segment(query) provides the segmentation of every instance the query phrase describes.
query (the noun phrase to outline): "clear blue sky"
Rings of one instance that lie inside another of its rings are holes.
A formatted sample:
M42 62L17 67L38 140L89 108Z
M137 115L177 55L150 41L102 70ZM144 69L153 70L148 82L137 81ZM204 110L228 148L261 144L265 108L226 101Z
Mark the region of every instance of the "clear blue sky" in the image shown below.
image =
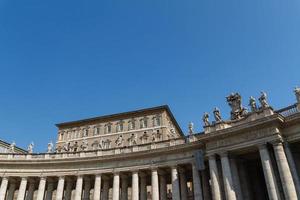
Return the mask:
M215 106L220 107L224 116L228 117L229 109L224 97L233 91L241 92L245 106L250 95L257 97L262 89L268 93L270 104L277 109L295 103L293 87L300 84L300 1L262 0L241 1L235 0L218 1L214 0L149 0L55 1L22 1L0 0L0 93L0 138L10 142L15 140L18 145L26 148L31 141L35 141L36 151L45 151L47 143L51 140L56 141L56 131L55 123L115 113L164 104L169 105L181 126L186 132L188 121L194 121L196 131L202 131L201 119L203 112L212 110Z

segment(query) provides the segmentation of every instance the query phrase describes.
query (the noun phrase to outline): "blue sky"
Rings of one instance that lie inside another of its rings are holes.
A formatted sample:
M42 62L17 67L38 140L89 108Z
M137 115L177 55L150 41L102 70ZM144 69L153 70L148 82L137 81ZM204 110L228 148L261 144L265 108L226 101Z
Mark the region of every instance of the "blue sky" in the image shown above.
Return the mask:
M202 131L201 117L204 111L211 112L215 106L219 106L225 119L230 111L225 98L230 92L237 91L243 95L244 106L248 104L248 99L251 95L258 97L261 90L268 92L270 104L275 108L280 108L294 103L293 87L300 84L300 1L259 0L245 1L229 0L225 1L207 0L148 0L58 1L22 1L0 0L0 118L0 138L9 142L15 140L18 146L25 147L33 140L36 146L35 151L45 151L47 143L51 140L56 141L56 131L55 123L68 121L166 104L170 106L180 125L186 132L188 121L194 121L196 131Z

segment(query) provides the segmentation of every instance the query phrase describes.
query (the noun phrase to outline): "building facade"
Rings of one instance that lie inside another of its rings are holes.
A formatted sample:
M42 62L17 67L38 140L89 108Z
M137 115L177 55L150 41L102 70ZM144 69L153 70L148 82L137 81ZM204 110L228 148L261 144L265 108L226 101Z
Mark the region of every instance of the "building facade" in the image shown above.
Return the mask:
M237 92L227 96L227 102L231 108L230 119L224 121L218 108L214 109L213 113L214 121L209 120L209 113L203 114L204 133L194 133L192 122L189 126L189 132L187 136L183 134L168 106L163 106L124 113L58 124L58 138L53 151L53 144L49 143L47 153L33 154L31 148L27 153L11 152L1 152L0 157L0 174L1 178L0 195L0 200L29 200L33 199L42 200L68 200L72 199L79 200L150 200L245 200L282 199L294 200L300 198L300 183L299 179L300 167L300 89L295 89L297 103L279 110L274 110L268 103L266 94L262 93L257 102L252 96L249 101L249 109L242 106L241 97Z

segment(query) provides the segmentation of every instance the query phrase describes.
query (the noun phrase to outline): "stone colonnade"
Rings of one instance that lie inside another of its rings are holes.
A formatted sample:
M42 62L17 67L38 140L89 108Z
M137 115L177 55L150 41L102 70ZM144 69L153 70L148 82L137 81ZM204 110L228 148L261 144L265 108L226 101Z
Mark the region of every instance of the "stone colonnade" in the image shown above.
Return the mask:
M276 200L280 200L282 195L286 200L293 200L298 199L297 192L300 188L299 187L299 177L296 170L294 161L291 153L289 148L281 142L276 142L272 144L280 178L279 182L276 179L273 164L271 160L271 156L266 144L259 145L258 149L262 166L268 194L269 199ZM216 154L209 155L209 163L212 197L213 200L220 200L224 199L222 196L221 185L222 180L225 193L225 198L227 200L233 200L248 199L243 197L243 195L246 195L247 191L242 195L240 182L235 163L230 161L228 154L229 153L223 152L219 154L221 162L222 174L222 178L219 173L218 166L216 158ZM278 182L281 183L283 194L280 194Z
M147 196L151 195L151 200L165 200L170 199L170 195L173 200L188 200L188 183L185 172L187 171L180 166L173 166L168 169L153 168L146 171L144 170L136 170L128 172L116 172L101 174L92 174L72 176L47 177L21 177L17 182L15 177L4 176L2 179L0 189L0 200L11 200L15 198L18 200L32 200L35 191L35 200L50 200L54 199L59 200L69 200L73 197L76 200L106 200L110 199L109 191L112 185L112 200L129 200L129 198L133 200L147 200ZM199 172L193 164L187 164L192 170L192 175L193 181L191 181L192 191L196 197L195 199L202 199L201 178L199 175L200 171ZM147 175L149 172L151 183L147 186ZM170 173L171 182L168 182L167 174ZM172 187L172 192L168 191L168 184ZM147 192L147 187L151 186L151 193ZM128 194L128 189L130 189L130 195ZM35 182L30 180L35 178ZM131 184L131 188L129 188L130 182ZM15 193L16 189L19 192Z

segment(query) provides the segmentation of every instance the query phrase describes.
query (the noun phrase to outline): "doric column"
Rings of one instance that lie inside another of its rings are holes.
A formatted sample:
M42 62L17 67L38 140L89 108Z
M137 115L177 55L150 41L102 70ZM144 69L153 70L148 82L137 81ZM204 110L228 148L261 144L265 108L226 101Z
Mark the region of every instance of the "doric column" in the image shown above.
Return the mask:
M179 182L178 175L177 166L172 166L171 169L172 185L172 200L180 200L180 193Z
M29 185L28 190L26 195L25 193L25 199L28 200L32 200L33 198L34 193L35 189L35 184L34 180L30 179L29 180Z
M38 190L37 196L37 200L43 200L44 198L46 183L46 179L45 177L41 177L40 180Z
M8 177L3 177L2 180L0 190L0 200L5 200L6 193L8 184Z
M296 166L294 158L290 148L288 142L285 142L284 145L284 147L286 155L290 168L293 178L296 190L298 197L299 199L300 197L300 182Z
M160 200L167 200L167 184L165 174L164 172L159 172L159 181L160 189L159 187L160 193Z
M14 196L16 188L16 181L14 180L10 180L9 189L8 190L7 199L5 200L13 200L14 198Z
M288 200L292 200L297 199L297 195L291 172L290 169L284 150L283 145L280 141L279 143L274 143L273 145L275 156L277 163L278 168L283 189L285 198Z
M215 155L210 155L209 158L209 163L210 173L211 181L212 199L215 200L221 200L221 195L219 174L218 171L217 164L216 160Z
M95 177L94 190L93 199L96 200L100 200L101 198L101 174L97 174Z
M147 200L147 187L146 178L146 174L142 173L140 173L140 200Z
M119 174L117 171L115 174L114 172L113 185L113 200L119 200L120 192L120 179Z
M181 200L187 200L188 196L187 186L187 182L186 178L185 171L183 168L179 168L179 178L180 182Z
M201 182L198 169L196 167L194 163L192 164L193 186L194 199L201 200L203 200L202 190L201 186Z
M223 179L225 191L225 195L227 200L236 200L236 196L234 188L233 181L230 164L229 162L228 155L227 153L223 153L219 156L221 156L221 160L223 176Z
M52 200L53 193L54 187L54 182L53 181L49 181L48 179L47 189L46 196L46 200Z
M66 182L66 186L64 194L64 200L71 200L72 195L73 183L73 179L69 177L67 177L65 181Z
M103 180L103 196L102 194L103 200L107 200L109 196L109 178L108 177L104 177Z
M82 189L83 183L83 179L82 175L79 175L77 178L76 184L75 195L75 200L81 200L82 196Z
M238 170L237 162L235 158L231 158L230 160L230 164L232 172L232 176L233 182L234 187L237 199L237 200L241 200L243 199L242 197L242 193L241 188L239 175Z
M128 200L128 176L126 175L122 175L121 178L121 200Z
M132 200L139 200L139 176L137 171L133 171L135 172L132 172Z
M155 169L152 169L151 176L151 184L152 196L152 200L159 200L159 190L158 177L158 173L157 169L153 168Z
M265 144L259 146L259 151L263 169L265 179L269 197L269 199L276 200L278 200L279 199L278 194L278 189L274 173L270 157L268 150Z
M26 191L27 183L27 179L26 177L22 177L19 189L17 200L24 200L25 195Z
M57 189L56 196L56 200L62 200L63 198L64 186L64 182L65 178L63 177L59 177Z
M90 198L91 183L90 181L91 181L89 177L85 177L84 180L84 189L83 200L89 200Z

